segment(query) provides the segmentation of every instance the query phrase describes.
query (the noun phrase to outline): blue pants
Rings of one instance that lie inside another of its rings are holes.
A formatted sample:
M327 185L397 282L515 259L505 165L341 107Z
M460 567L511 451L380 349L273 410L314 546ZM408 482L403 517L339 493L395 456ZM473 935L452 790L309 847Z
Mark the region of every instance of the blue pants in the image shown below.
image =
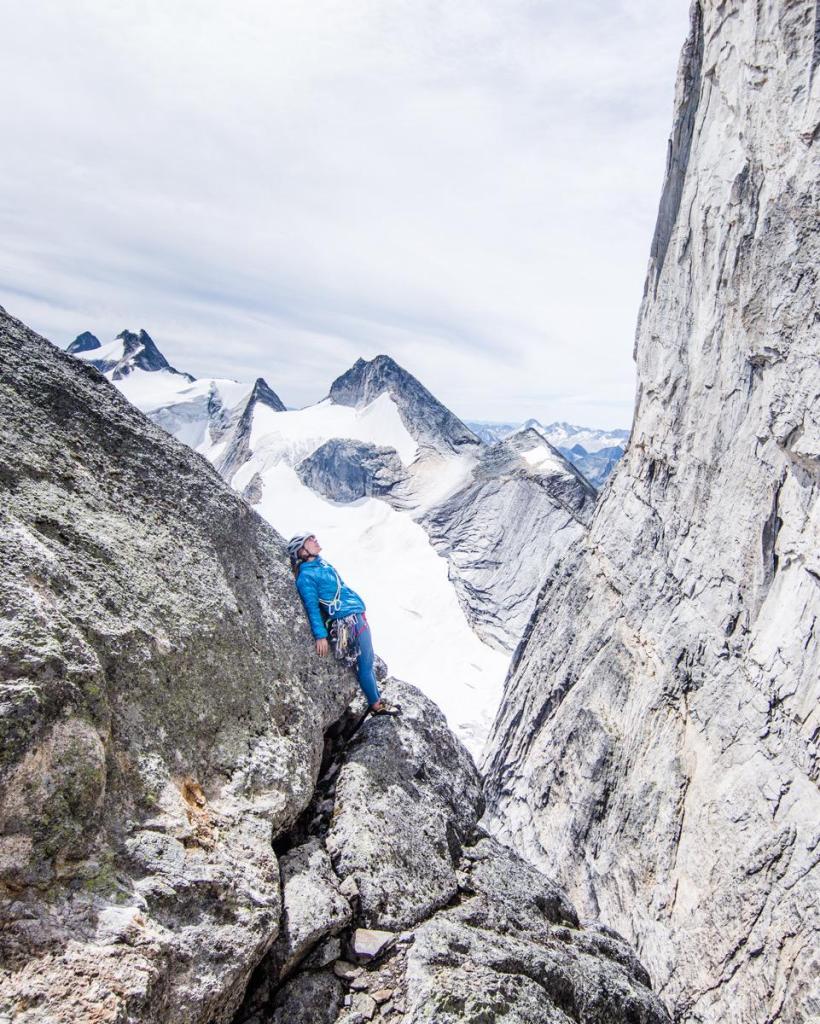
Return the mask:
M370 705L374 704L380 700L380 694L374 672L374 653L371 633L366 619L363 614L356 614L358 635L359 653L357 664L357 675L359 683Z

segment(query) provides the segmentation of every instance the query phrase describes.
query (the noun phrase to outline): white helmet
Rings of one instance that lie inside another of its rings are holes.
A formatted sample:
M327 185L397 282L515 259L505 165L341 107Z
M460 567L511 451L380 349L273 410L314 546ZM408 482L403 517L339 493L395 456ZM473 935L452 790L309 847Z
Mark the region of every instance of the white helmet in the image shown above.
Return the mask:
M296 564L298 553L307 539L314 535L311 533L302 534L296 535L289 540L287 544L287 549L292 566Z

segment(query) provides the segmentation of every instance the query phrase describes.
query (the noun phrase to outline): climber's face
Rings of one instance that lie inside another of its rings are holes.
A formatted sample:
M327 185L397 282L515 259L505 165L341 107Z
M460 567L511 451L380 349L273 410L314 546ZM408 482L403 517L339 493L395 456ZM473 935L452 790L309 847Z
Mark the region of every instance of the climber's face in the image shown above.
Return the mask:
M321 546L315 536L312 535L306 539L303 544L303 548L309 557L317 557L321 550Z

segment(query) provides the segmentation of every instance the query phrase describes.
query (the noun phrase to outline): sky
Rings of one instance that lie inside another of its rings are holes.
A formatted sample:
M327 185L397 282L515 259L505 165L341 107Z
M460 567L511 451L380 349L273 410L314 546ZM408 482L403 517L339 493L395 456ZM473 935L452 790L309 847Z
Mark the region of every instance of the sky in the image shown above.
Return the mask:
M77 0L1 2L5 38L0 127L0 305L61 346L86 329L106 341L124 329L146 328L173 365L199 376L264 377L289 407L314 403L357 358L389 353L463 419L568 421L594 427L629 427L634 399L634 331L663 176L678 57L688 26L688 0L232 0Z

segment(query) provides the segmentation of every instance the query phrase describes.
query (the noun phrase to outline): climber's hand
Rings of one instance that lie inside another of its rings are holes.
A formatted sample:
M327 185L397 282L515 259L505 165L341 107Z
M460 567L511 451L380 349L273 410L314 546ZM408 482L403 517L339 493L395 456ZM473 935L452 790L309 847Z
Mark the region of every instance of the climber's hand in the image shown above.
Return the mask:
M316 639L316 651L319 656L322 657L326 656L328 653L329 647L327 638Z

